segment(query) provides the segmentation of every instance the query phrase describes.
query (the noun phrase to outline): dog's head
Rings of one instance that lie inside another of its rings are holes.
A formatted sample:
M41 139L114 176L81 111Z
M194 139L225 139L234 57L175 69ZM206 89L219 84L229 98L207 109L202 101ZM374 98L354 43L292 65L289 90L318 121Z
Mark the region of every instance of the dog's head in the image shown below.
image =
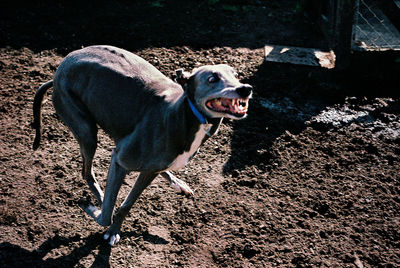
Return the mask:
M177 82L181 84L190 99L203 114L211 118L219 118L226 117L234 119L242 119L247 116L248 104L252 94L252 86L239 82L237 74L233 68L225 64L220 64L218 65L208 65L197 68L190 73L183 72L182 70L177 70Z

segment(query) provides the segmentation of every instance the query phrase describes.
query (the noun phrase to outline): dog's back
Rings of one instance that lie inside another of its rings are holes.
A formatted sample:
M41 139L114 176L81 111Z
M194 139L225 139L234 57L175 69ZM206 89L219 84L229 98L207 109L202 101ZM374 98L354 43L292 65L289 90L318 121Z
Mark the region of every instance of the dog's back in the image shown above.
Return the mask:
M165 76L147 61L127 51L109 46L92 46L70 53L63 61L55 74L54 81L53 101L57 112L62 114L63 105L57 105L64 100L63 96L68 95L82 104L93 117L94 121L112 137L117 140L132 132L139 121L144 118L146 113L153 113L155 109L159 112L177 100L183 93L182 87Z

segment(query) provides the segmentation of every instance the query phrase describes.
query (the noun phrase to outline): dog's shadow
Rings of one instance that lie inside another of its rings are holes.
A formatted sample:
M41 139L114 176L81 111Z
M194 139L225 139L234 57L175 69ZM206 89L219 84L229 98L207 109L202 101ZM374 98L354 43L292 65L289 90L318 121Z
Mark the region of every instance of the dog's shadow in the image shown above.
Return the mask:
M237 177L247 167L256 167L261 174L270 168L274 156L270 153L271 148L278 138L290 139L291 134L298 134L308 127L307 121L319 114L326 108L337 104L344 103L346 97L351 96L364 98L389 97L398 98L400 93L396 87L399 83L399 64L394 63L395 53L365 55L354 53L350 59L350 65L343 69L326 69L307 66L282 63L264 62L259 66L257 71L245 82L251 84L254 88L253 98L250 103L249 116L243 120L232 122L233 133L231 145L231 154L223 169L224 174L230 174ZM328 129L319 129L323 132ZM390 109L396 109L393 105Z
M103 238L103 233L94 233L85 238L82 238L78 235L70 237L62 237L57 235L47 240L36 249L30 251L19 246L6 242L0 243L0 267L75 267L84 258L91 254L96 255L95 259L90 267L110 267L110 257L112 248ZM142 239L153 244L168 244L168 241L156 235L151 234L146 231L140 233L132 231L130 232L124 232L121 234L122 238L131 237L135 239ZM46 255L52 251L63 248L63 247L74 248L68 254L55 257L46 258ZM95 250L99 250L97 254L94 253ZM75 246L75 244L79 244L79 246ZM78 242L83 241L83 244Z
M254 88L253 98L250 102L249 114L246 119L232 122L233 132L231 146L231 154L223 169L224 174L230 174L234 177L240 176L241 172L247 167L254 166L262 173L266 172L272 160L271 147L277 139L287 133L298 134L306 128L305 122L318 114L329 105L342 101L344 98L341 93L333 90L334 85L326 86L334 76L332 71L317 69L307 66L302 66L279 63L264 62L252 76L244 82L251 84Z

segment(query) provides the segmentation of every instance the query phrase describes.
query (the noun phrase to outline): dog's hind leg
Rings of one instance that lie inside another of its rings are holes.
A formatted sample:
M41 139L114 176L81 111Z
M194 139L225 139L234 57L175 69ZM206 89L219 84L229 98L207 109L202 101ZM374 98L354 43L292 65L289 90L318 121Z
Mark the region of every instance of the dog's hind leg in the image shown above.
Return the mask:
M117 211L114 216L112 225L109 228L105 234L104 237L105 240L110 240L109 243L111 246L117 244L120 239L120 231L122 223L132 206L143 191L153 180L158 174L156 173L145 173L140 173L136 182L129 194L124 201L121 206ZM107 195L107 190L106 193Z
M92 191L101 206L104 194L94 175L92 168L93 157L94 157L97 146L97 135L98 129L94 120L83 104L78 99L63 91L54 90L53 95L53 102L56 109L57 113L65 124L67 125L74 135L79 144L81 153L83 160L82 176L87 182L91 191Z
M111 159L111 163L108 172L107 180L104 198L100 209L99 209L89 202L85 202L80 204L81 208L88 214L95 219L97 223L103 226L109 226L111 223L115 205L118 193L124 179L128 172L122 167L117 163L117 157L115 152L113 151Z
M168 171L161 173L161 176L168 180L173 188L179 192L177 193L183 193L187 196L193 196L194 194L193 192L187 184L183 181L179 179L170 172Z
M87 182L90 189L95 196L100 205L102 205L104 194L97 180L96 179L92 168L93 160L97 146L97 128L91 131L92 136L88 136L84 139L78 140L80 147L81 155L82 153L83 163L82 176Z
M92 169L92 164L95 151L95 147L88 143L80 143L81 152L83 160L83 165L82 174L83 178L87 181L88 184L90 189L95 196L100 205L102 204L104 196L104 194L98 182L95 177L94 173Z

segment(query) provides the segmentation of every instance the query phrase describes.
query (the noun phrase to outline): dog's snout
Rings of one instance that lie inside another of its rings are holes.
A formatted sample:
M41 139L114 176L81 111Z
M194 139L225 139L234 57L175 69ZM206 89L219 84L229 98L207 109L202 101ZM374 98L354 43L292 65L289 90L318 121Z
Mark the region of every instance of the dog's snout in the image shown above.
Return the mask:
M248 85L243 85L241 86L236 89L236 91L242 98L246 98L250 96L252 92L252 86Z

